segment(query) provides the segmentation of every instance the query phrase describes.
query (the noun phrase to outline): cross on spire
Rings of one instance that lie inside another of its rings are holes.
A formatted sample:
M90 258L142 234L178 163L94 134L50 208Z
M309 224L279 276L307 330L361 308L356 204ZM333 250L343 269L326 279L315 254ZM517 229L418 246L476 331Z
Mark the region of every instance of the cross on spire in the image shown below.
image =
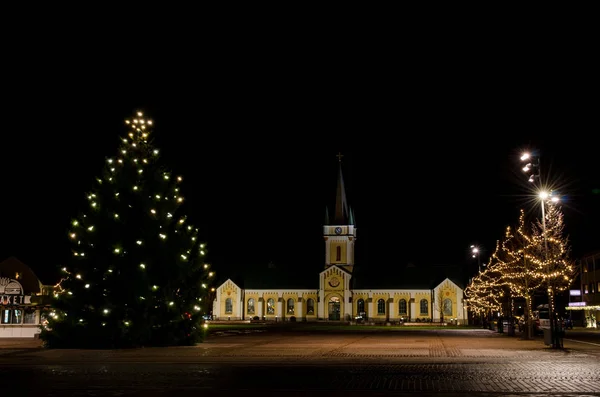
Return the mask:
M338 157L339 162L341 163L341 158L344 156L340 153L342 152L340 152L335 156Z

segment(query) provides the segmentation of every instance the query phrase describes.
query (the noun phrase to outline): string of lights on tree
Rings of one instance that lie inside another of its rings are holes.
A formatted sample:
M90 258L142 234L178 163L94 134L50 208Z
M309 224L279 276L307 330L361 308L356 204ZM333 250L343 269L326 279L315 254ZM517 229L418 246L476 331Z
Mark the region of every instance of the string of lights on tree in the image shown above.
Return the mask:
M545 215L545 233L540 220L532 225L529 231L525 228L525 212L521 209L516 236L513 232L511 227L507 227L502 242L497 242L496 248L484 270L474 277L465 290L466 301L470 309L476 313L489 313L489 310L503 312L500 301L508 292L512 298L521 297L525 298L527 303L527 313L531 313L532 297L536 291L546 288L552 288L556 291L564 291L571 285L574 272L574 267L568 257L569 251L567 238L563 237L564 228L563 215L557 205L550 203L546 205L548 210Z
M200 323L208 302L204 301L213 273L204 259L207 254L205 244L199 241L199 232L180 211L184 200L180 190L182 176L175 176L161 164L158 150L153 145L149 136L154 123L139 112L133 119L125 121L128 131L121 141L117 156L107 158L102 176L98 177L92 191L86 195L87 209L71 221L68 237L72 243L72 260L62 268L63 277L57 286L51 316L42 336L48 344L83 344L80 335L87 334L85 338L98 338L97 344L112 347L119 345L191 344L201 338Z

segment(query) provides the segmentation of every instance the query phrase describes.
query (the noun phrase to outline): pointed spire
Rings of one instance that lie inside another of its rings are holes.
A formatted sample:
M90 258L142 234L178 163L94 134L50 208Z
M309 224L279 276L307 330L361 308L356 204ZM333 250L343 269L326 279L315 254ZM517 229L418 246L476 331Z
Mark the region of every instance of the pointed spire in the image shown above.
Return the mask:
M350 213L349 224L351 225L355 225L354 215L352 207L350 207Z
M329 225L329 217L328 208L326 205L325 212L325 216L324 225Z
M335 215L334 224L344 225L348 224L348 218L349 214L345 188L342 172L341 161L343 156L340 152L337 156L339 161L337 184L336 194Z

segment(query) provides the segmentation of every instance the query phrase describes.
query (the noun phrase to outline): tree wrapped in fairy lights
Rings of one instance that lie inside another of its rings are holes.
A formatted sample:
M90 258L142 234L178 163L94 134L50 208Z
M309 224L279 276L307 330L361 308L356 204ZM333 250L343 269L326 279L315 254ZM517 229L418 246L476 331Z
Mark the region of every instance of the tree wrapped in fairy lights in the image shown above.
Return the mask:
M488 262L483 271L479 272L472 280L470 284L466 287L464 292L469 310L481 316L488 316L496 311L500 311L502 307L501 302L501 298L503 295L503 287L501 278L501 274L498 270L495 260L491 257Z
M532 239L525 227L525 213L522 209L520 212L519 223L515 234L511 227L507 227L504 238L499 250L493 254L498 261L498 270L501 272L502 282L507 288L513 298L524 298L526 302L525 316L527 320L528 328L527 338L531 334L532 328L531 315L532 317L532 299L535 292L540 289L542 282L538 272L538 268L530 259L530 252L533 248Z
M551 322L556 322L555 305L555 296L556 292L564 291L569 288L575 275L575 267L569 258L570 248L568 242L568 238L564 236L564 219L563 214L558 205L550 201L545 204L545 211L543 221L539 220L532 225L532 243L528 260L532 261L536 269L538 276L542 281L542 285L547 289ZM551 324L551 327L556 327L556 324ZM553 346L558 343L553 342Z
M532 234L531 238L532 242L529 259L533 262L537 269L538 276L542 279L544 286L551 288L556 292L564 291L569 288L572 283L575 272L575 268L572 262L569 258L570 250L568 237L564 236L564 216L557 204L550 202L546 204L545 219L545 224L538 220L532 227Z
M202 311L213 274L204 260L206 253L205 244L199 241L198 231L181 211L183 199L180 189L182 178L173 174L161 164L158 151L153 145L149 137L153 124L139 111L134 119L125 121L128 129L115 156L107 158L104 170L86 197L87 208L71 221L68 236L72 243L72 258L62 269L63 278L57 287L49 320L41 336L48 348L111 348L145 346L188 345L201 341L204 332L201 322Z

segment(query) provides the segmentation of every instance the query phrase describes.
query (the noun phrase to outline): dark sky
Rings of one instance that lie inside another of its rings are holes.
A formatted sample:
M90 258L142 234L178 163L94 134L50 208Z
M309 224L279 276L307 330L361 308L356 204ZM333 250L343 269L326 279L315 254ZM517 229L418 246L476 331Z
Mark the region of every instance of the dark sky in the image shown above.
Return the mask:
M6 90L9 103L3 108L1 225L0 257L16 256L32 267L45 282L53 282L54 272L70 254L65 231L68 220L84 202L84 194L103 166L105 157L115 154L125 119L140 109L156 122L154 136L168 167L183 176L187 211L207 241L210 260L220 274L274 264L316 273L324 266L322 228L325 206L333 204L338 152L342 152L349 201L354 210L358 229L357 264L383 270L411 263L473 266L467 247L474 243L484 246L484 262L507 225L516 223L520 206L539 212L527 203L527 184L518 159L522 148L540 149L545 170L565 196L565 220L575 256L600 248L600 194L592 191L600 188L597 103L590 101L586 70L564 70L550 86L547 79L552 72L524 66L520 69L482 66L476 70L460 66L404 65L402 72L376 57L368 65L325 64L305 58L295 63L290 55L279 62L267 62L258 57L242 61L207 60L208 68L146 69L104 59L91 70L91 61L60 65L23 79L12 79Z

